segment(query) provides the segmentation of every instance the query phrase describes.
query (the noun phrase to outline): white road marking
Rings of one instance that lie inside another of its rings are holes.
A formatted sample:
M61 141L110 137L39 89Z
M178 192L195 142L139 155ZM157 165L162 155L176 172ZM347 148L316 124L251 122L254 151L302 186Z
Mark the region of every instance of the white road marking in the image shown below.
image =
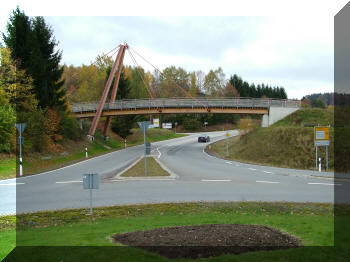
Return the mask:
M255 181L258 183L266 183L277 184L281 182L269 181Z
M272 172L266 171L262 171L269 174L274 174Z
M6 184L0 183L0 186L11 186L22 185L26 183L10 183Z
M114 182L118 182L135 181L172 181L176 179L174 178L148 178L150 179L146 178L126 178L124 179L120 179L110 180L110 181Z
M237 164L235 165L238 167L241 165Z
M339 186L343 184L339 184L327 183L309 183L307 184L314 185L323 185L336 186L334 185Z
M59 184L72 183L81 183L84 181L58 181L55 183Z
M254 171L256 171L256 169L252 168L247 168Z
M203 182L228 182L233 181L228 179L218 180L204 179L200 180Z
M158 153L159 151L158 160L161 156L161 153L159 149L159 146L157 149Z
M226 163L228 164L232 164L232 163L227 161Z

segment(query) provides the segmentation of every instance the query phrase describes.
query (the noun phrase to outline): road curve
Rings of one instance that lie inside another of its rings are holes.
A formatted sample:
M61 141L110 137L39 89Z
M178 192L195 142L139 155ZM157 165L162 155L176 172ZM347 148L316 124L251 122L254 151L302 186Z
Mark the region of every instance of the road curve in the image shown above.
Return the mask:
M165 166L177 175L177 179L164 180L146 180L122 181L114 178L102 179L100 183L100 189L94 190L93 197L94 206L120 205L125 204L195 201L282 201L305 202L334 202L334 194L339 202L349 202L350 183L343 181L334 183L334 179L314 177L319 173L312 171L308 171L261 166L229 161L213 157L204 152L205 143L197 143L197 134L192 134L186 137L153 143L152 152ZM60 169L32 176L9 180L0 181L0 215L14 213L17 207L17 213L44 210L51 210L68 208L89 207L89 191L82 188L82 174L90 172L106 173L117 169L121 169L141 156L143 152L143 146L136 146L94 158ZM208 133L213 141L223 139L225 131ZM14 193L16 189L17 205L15 209ZM326 176L332 176L329 172Z

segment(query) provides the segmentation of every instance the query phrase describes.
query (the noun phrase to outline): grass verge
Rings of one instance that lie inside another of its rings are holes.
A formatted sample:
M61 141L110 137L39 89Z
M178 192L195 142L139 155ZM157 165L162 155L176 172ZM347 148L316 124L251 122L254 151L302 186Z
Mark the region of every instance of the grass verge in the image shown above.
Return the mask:
M16 160L14 155L12 156L0 156L0 180L16 177Z
M170 174L161 167L156 161L153 157L148 157L146 158L147 172L147 177L150 176L170 176ZM121 175L121 177L145 177L144 169L145 165L144 162L144 158L141 158L137 163Z
M89 158L94 157L114 151L124 149L125 147L124 141L113 136L112 135L108 141L104 141L101 133L96 131L95 139L93 143L88 142L87 139L75 142L71 141L66 142L64 145L65 150L63 152L46 154L43 153L39 154L24 155L23 160L23 165L24 175L29 175L52 170L76 163L85 160L85 147L88 147L88 154ZM147 132L147 140L151 142L161 141L186 136L183 134L175 134L171 130L157 129L149 129ZM0 180L3 179L12 178L16 176L16 162L15 158L5 158L0 160ZM139 129L132 129L133 134L127 138L127 146L135 146L143 143L143 132Z
M219 202L215 203L188 203L137 205L95 208L93 219L87 215L88 211L83 209L33 213L17 216L17 246L40 246L40 252L33 252L33 248L23 249L17 247L11 259L20 259L8 261L61 261L60 259L67 261L103 261L100 259L114 258L118 261L169 261L169 260L147 252L132 248L110 249L107 255L102 249L88 248L77 249L72 253L67 253L67 247L64 252L59 246L117 246L109 240L112 234L170 226L212 224L229 224L233 223L244 224L267 225L300 238L304 246L334 246L334 223L333 208L332 204L298 203L234 202ZM305 254L302 249L253 253L234 256L230 255L225 255L215 258L206 259L203 261L306 261L302 259ZM309 252L305 253L316 261L325 255L317 251ZM7 227L0 229L0 235L14 234L14 229ZM1 246L1 254L10 249L10 244L7 239ZM41 246L58 246L55 248L45 248ZM345 223L344 233L349 225ZM288 260L289 256L294 259Z

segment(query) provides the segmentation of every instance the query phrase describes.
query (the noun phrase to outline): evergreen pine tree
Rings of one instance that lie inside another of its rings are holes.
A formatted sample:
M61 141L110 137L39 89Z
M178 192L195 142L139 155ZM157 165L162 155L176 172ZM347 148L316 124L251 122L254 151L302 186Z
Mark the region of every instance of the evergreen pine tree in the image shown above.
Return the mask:
M57 45L57 43L53 35L53 30L45 22L44 17L37 17L30 19L18 8L13 12L7 25L7 35L3 34L3 38L6 45L12 52L12 58L19 61L20 67L25 70L32 77L33 81L35 95L38 100L38 105L42 108L56 108L63 111L66 109L65 91L63 88L64 80L62 80L63 68L59 65L63 52L54 50Z

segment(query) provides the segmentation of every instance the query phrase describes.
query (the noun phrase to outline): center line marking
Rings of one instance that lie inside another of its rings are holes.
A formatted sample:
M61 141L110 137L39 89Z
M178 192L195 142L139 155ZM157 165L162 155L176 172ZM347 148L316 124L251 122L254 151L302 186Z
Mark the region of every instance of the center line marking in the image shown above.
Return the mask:
M58 184L71 183L82 183L82 181L57 181L59 182L54 182Z
M232 163L227 161L226 163L228 164L232 164Z
M266 171L262 171L269 174L274 174L272 172Z
M277 184L281 182L269 181L255 181L258 183L266 183Z
M323 185L336 186L334 185L339 186L343 184L339 184L327 183L309 183L307 184L314 185Z
M226 179L220 180L213 180L207 179L203 179L200 181L207 182L229 182L233 180L227 180L229 179L224 180Z
M254 171L256 171L256 169L252 168L247 168Z

